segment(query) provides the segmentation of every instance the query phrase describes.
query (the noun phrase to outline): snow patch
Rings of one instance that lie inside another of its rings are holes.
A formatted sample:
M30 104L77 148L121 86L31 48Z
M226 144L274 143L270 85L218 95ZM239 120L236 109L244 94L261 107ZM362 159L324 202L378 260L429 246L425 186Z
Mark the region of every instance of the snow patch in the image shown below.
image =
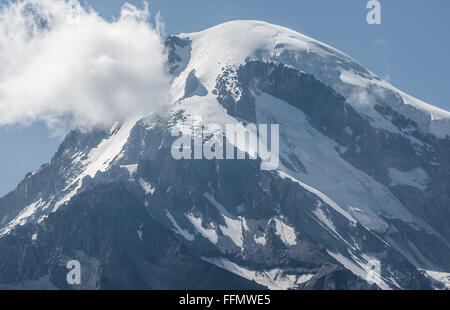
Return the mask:
M62 205L69 201L78 191L81 187L83 178L87 176L94 177L97 172L105 172L113 163L118 161L121 157L123 148L127 141L132 129L135 125L138 119L139 118L133 118L126 121L118 128L116 123L112 128L116 128L113 130L111 129L112 134L108 137L102 140L95 148L91 149L86 159L81 160L78 158L73 161L81 161L81 172L77 176L77 177L69 181L63 192L68 192L60 199L55 204L52 211L54 212Z
M221 213L225 221L226 226L218 225L223 234L227 236L232 240L235 245L242 249L243 243L243 226L245 230L246 222L242 217L235 217L228 212L223 206L223 205L216 201L214 197L208 193L204 193L203 196L208 199L208 201L212 203Z
M142 178L139 178L139 183L142 189L144 190L147 195L149 194L153 194L155 189L154 187L153 187L147 182Z
M195 238L195 236L190 233L186 230L181 228L168 210L166 210L166 214L168 218L171 222L174 227L174 231L178 234L185 238L185 239L189 241L193 241Z
M324 210L321 209L322 204L319 201L317 207L313 212L316 217L332 231L336 234L338 235L338 234L335 227L333 223L327 216L324 211Z
M265 246L267 242L265 235L258 237L257 238L255 234L254 238L255 242L260 245L263 246Z
M207 229L209 228L204 228L202 225L202 219L200 218L196 218L194 215L190 214L185 214L185 215L199 233L204 237L214 244L217 244L218 240L218 236L216 230L213 228Z
M139 229L137 231L138 236L140 241L142 242L143 233L143 229L144 223L142 223L139 227Z
M0 236L2 236L10 232L14 227L18 225L23 225L27 223L28 218L32 217L39 208L45 204L42 199L41 197L40 199L23 208L21 212L10 222L7 226L0 230Z
M378 261L377 259L364 254L363 253L364 259L360 259L355 256L351 254L352 260L339 253L334 253L328 250L327 249L328 254L338 261L340 263L347 269L357 276L367 281L369 274L371 270L368 262L372 260L373 261ZM386 290L390 290L391 288L380 275L375 274L373 274L376 285L381 289Z
M311 274L303 274L299 275L289 274L280 269L275 269L259 271L255 271L238 265L225 258L210 258L202 257L203 260L212 264L218 267L226 270L249 280L254 281L257 283L265 286L272 290L282 290L295 289L298 285L308 281L315 275Z
M429 177L425 171L420 167L418 167L408 171L401 171L394 168L390 168L388 169L390 177L392 181L390 185L392 186L401 185L406 185L410 186L415 187L421 190L426 190L428 186L429 181L430 181Z
M427 270L424 270L424 271L428 276L441 283L448 289L450 290L450 273Z
M138 165L136 164L133 164L129 165L120 165L120 167L125 168L127 169L131 177L136 174L137 168Z
M134 118L123 123L119 130L115 131L114 134L103 140L100 143L97 147L92 149L89 153L87 158L84 162L85 166L84 172L82 175L83 177L87 175L93 177L99 171L103 172L107 170L113 162L117 161L120 157L123 147L126 143L132 129L137 122L137 118Z
M274 218L275 226L275 233L278 237L279 236L283 243L284 243L289 246L292 246L297 244L296 239L295 229L292 227L286 224L278 218Z
M365 88L369 85L369 81L361 76L354 73L354 72L346 70L340 68L340 80L345 83Z

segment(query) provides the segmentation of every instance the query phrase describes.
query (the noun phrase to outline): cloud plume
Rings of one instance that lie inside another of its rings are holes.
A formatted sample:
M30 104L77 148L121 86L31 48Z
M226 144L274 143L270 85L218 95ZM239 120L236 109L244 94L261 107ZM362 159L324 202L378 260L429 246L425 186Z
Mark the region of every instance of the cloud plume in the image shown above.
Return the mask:
M123 120L136 114L145 114L159 110L170 101L168 97L170 81L165 68L166 58L162 41L158 30L149 21L149 13L146 4L142 10L126 3L122 8L119 17L112 21L108 21L99 16L93 9L82 7L76 0L20 0L0 6L0 125L27 124L37 121L44 121L51 127L67 125L87 128L101 124L106 125L117 120Z

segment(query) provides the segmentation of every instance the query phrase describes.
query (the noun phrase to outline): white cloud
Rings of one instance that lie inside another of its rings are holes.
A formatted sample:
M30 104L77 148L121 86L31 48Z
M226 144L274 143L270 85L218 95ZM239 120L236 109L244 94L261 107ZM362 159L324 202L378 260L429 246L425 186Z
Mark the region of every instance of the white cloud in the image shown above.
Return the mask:
M166 110L161 107L169 102L169 78L166 72L164 48L158 30L148 23L149 15L147 5L141 10L127 3L122 7L120 17L111 22L106 21L90 8L84 8L75 0L20 0L0 6L0 125L20 123L28 124L35 121L46 121L49 126L58 127L70 121L70 126L88 127L125 119L134 115Z

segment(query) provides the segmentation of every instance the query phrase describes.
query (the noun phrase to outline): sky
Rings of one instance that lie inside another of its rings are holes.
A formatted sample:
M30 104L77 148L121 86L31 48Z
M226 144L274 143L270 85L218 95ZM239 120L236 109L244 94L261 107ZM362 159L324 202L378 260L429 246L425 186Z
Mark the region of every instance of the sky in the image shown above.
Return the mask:
M450 59L449 55L450 43L450 0L380 0L381 4L382 21L380 25L370 25L366 23L367 7L367 0L281 0L274 1L262 0L148 0L152 18L159 12L164 22L166 34L172 34L196 32L226 21L238 19L260 20L287 27L328 44L350 55L365 67L391 83L395 86L421 100L450 111ZM24 176L28 172L36 170L43 164L50 161L63 137L57 136L42 123L36 123L29 126L12 125L0 127L0 197L12 190ZM91 6L102 16L109 20L117 18L124 0L84 0L82 4ZM128 0L129 3L142 7L143 1Z

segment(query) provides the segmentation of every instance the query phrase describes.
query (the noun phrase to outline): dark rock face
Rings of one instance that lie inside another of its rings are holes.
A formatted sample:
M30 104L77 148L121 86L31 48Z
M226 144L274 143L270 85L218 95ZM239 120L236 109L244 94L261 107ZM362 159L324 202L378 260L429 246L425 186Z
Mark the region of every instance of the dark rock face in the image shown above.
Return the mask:
M168 66L168 70L171 74L175 74L180 73L184 69L183 64L183 58L190 59L191 45L191 41L187 39L182 39L176 36L170 36L165 40L165 45L167 52L168 60L167 64ZM180 55L180 50L184 50L182 49L187 49L185 52L186 55Z
M195 75L195 70L192 70L187 77L186 81L185 90L185 94L183 98L183 99L191 97L195 95L200 96L205 96L207 93L207 91L204 86L203 86Z
M0 284L1 288L18 287L35 280L35 288L39 288L45 281L56 288L71 289L65 279L67 271L64 264L71 259L79 259L82 267L82 285L74 288L101 289L224 289L239 288L254 289L263 287L207 263L189 253L188 249L176 238L173 233L150 216L142 202L132 195L124 183L111 183L107 185L100 185L80 195L57 213L51 214L44 225L35 226L30 224L16 230L13 234L1 239L2 259L0 263L0 272L2 276ZM37 240L31 242L31 235L37 233ZM138 229L142 229L142 238L137 233Z
M402 273L410 288L431 288L426 280L411 264L359 224L351 223L319 198L290 180L284 179L272 172L259 170L259 161L243 160L174 160L170 155L171 143L174 139L162 124L148 131L142 121L133 128L121 164L139 159L136 174L128 179L121 177L123 170L118 168L85 180L81 192L55 213L50 214L41 224L28 224L0 239L0 284L7 288L30 285L67 289L65 263L71 259L79 259L86 272L81 276L91 280L83 288L175 289L182 288L243 288L248 289L264 287L219 268L202 258L224 257L240 266L257 271L281 269L280 275L313 275L308 282L295 284L292 288L311 289L362 289L375 288L342 267L324 250L345 248L344 242L318 224L312 214L318 203L323 204L324 210L336 225L336 231L343 237L358 235L362 239L354 241L356 245L369 249ZM281 218L295 229L295 244L287 245L277 233L277 222ZM242 224L242 246L237 245L220 227L226 227L230 219ZM201 227L215 232L218 240L214 243L196 230L186 215L201 219ZM153 193L146 193L139 185L143 181L154 187ZM255 236L264 236L266 243L262 246L255 242ZM181 234L181 230L194 239L189 240ZM160 145L160 148L148 148L148 145ZM181 228L174 230L174 221Z

